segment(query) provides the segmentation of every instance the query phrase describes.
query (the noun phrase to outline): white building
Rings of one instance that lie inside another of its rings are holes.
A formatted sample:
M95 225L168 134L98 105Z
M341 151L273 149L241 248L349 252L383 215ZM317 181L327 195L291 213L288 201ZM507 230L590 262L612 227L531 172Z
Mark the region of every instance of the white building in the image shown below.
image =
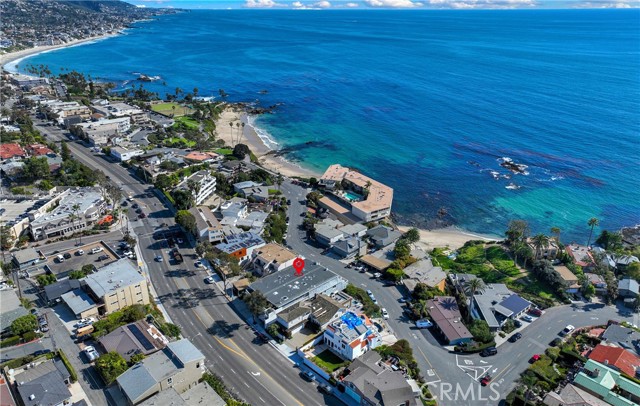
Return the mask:
M382 344L382 339L373 324L367 316L363 314L359 316L352 312L347 312L337 320L329 324L324 332L323 338L324 342L331 350L345 359L349 360L353 360L359 357L367 351L376 347Z
M223 227L215 216L207 206L198 206L188 209L194 215L196 222L196 237L201 241L208 241L215 244L216 243L222 242L225 236Z
M253 251L252 260L254 267L260 275L264 275L278 271L288 267L292 266L294 261L298 257L295 253L280 245L275 243L269 243L259 249Z
M99 188L88 187L68 189L64 192L56 199L58 205L49 212L43 213L31 221L29 226L29 230L34 240L41 240L56 236L62 236L74 233L85 229L92 225L100 218L104 211L106 204Z
M119 161L122 162L128 161L136 156L144 155L144 151L139 149L129 150L123 147L116 146L111 148L111 155Z
M190 190L192 193L195 201L195 205L200 205L210 196L216 191L216 178L210 174L210 172L206 170L202 170L193 174L177 185L176 189ZM190 184L194 184L196 188L191 190L189 187Z

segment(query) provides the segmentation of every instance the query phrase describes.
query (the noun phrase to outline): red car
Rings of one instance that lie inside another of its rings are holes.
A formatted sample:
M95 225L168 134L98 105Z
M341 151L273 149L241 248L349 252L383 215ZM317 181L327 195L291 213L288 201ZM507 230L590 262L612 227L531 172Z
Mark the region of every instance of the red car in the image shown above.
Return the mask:
M143 211L142 213L140 213L138 217L142 219L146 217L146 215Z
M542 357L538 354L534 354L530 360L531 363L533 363L540 359Z
M539 317L542 315L542 311L541 310L537 308L532 308L534 309L529 310L529 313L534 316Z
M492 377L488 374L487 374L481 378L480 382L482 386L487 386L490 382L492 379Z

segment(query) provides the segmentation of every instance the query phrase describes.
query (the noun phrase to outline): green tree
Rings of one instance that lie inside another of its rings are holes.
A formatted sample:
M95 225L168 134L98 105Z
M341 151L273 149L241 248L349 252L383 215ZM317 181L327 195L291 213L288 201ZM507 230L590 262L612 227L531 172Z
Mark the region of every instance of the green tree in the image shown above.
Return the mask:
M622 249L622 237L621 233L617 232L610 232L606 230L603 230L595 242L603 248L608 251L613 251Z
M0 227L0 248L3 250L8 250L12 248L15 241L15 238L9 227L3 225L1 226Z
M156 177L156 179L153 185L157 188L164 191L170 189L173 184L173 183L171 179L168 175L164 174L161 174Z
M165 323L160 325L160 329L162 333L170 337L176 338L176 339L180 338L181 332L181 331L180 327L174 324L170 323Z
M38 189L42 190L47 191L53 188L54 186L51 182L50 180L44 179L45 180L41 180L38 185L37 184Z
M469 331L473 336L475 340L484 343L490 343L493 339L493 333L491 332L487 322L483 320L476 319L471 323L469 327Z
M399 239L396 243L394 249L394 254L396 259L399 260L404 260L410 256L411 251L408 242L404 239Z
M484 292L486 288L486 286L483 280L479 278L474 278L476 279L471 279L466 282L465 287L466 291L469 292L470 297L472 297L478 292Z
M530 231L529 226L527 222L523 220L510 220L507 231L505 233L507 240L508 244L513 244L519 242L526 243L527 238L529 237Z
M27 314L29 315L22 316L14 320L11 325L11 329L12 333L16 335L20 335L24 334L28 332L32 332L38 329L38 321L36 316L32 314Z
M594 228L599 225L599 221L597 218L593 217L589 219L587 224L590 228L590 233L588 241L587 246L591 246L590 245L593 233Z
M130 357L130 359L129 363L132 365L134 365L141 361L145 358L145 354L143 353L136 353Z
M233 152L233 156L241 160L243 160L248 154L249 156L251 152L248 146L244 144L236 144L234 147Z
M81 279L85 277L87 275L81 270L72 270L74 271L70 271L68 276L70 280L77 279Z
M551 234L553 234L557 245L560 246L561 242L560 240L561 230L559 227L555 227L555 226L550 229Z
M614 303L618 296L618 281L614 273L610 271L606 271L604 275L604 279L607 286L606 290L607 294L606 299L609 304Z
M540 258L542 251L543 248L547 248L548 247L550 242L549 237L541 233L534 235L531 240L535 250L535 258L538 259Z
M176 223L181 226L187 231L193 234L195 234L197 231L196 219L194 215L187 210L179 210L176 214L175 219Z
M403 239L407 240L407 242L411 243L415 243L419 241L420 239L420 234L418 229L416 228L411 228L403 235Z
M175 206L177 210L187 210L194 205L194 200L191 191L182 189L177 189L172 192L172 195L175 202Z
M634 279L640 282L640 262L635 262L628 265L625 271L625 274L629 277Z
M63 141L62 140L60 149L61 153L61 158L65 161L69 160L71 157L72 156L69 148L66 142L67 141Z
M593 284L588 281L582 286L581 290L584 297L588 298L588 299L594 296L596 292L596 290Z
M249 310L253 316L254 324L256 321L256 317L264 312L268 305L268 302L265 296L258 290L256 290L245 296L244 300L247 305Z
M44 157L32 157L24 160L23 175L25 178L31 181L42 179L47 179L50 173L49 170L49 165L47 159Z
M390 268L386 270L385 274L385 278L393 281L397 282L401 281L404 275L404 272L400 269Z
M36 279L40 286L42 287L55 283L57 280L55 275L51 274L44 274L42 275L38 275Z
M98 358L95 363L95 368L96 368L107 385L110 385L119 376L127 370L128 366L126 360L121 355L116 352L110 352L103 355Z

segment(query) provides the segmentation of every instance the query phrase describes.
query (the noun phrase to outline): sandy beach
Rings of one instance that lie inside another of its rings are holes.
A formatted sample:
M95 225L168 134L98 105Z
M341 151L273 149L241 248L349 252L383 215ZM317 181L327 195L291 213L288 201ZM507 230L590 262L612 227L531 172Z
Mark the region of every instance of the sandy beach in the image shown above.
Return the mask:
M68 47L75 46L94 41L108 38L120 34L114 33L77 40L74 40L60 45L44 46L36 47L14 52L3 54L0 55L0 65L3 69L8 64L18 62L23 59L40 53Z
M283 158L272 155L273 151L258 134L258 133L252 124L249 116L239 108L230 106L221 113L219 118L216 122L216 129L218 138L223 140L227 145L233 146L240 142L248 145L252 152L258 157L260 165L271 171L276 172L288 177L318 177L322 175L310 170L302 167ZM238 128L237 123L246 124Z
M494 241L499 240L499 237L495 236L482 235L470 233L452 226L447 228L432 230L427 230L419 229L420 235L420 241L416 244L428 252L435 248L442 248L447 247L453 249L461 248L468 240L477 240ZM406 226L398 226L398 229L403 232L407 231L412 227Z

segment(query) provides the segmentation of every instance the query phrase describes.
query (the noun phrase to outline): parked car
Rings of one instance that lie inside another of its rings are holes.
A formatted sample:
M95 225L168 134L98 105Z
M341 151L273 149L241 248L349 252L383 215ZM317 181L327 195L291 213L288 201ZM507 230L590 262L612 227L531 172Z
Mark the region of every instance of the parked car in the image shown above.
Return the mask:
M128 206L128 203L125 199L121 204L121 206L125 207Z
M179 244L183 244L184 242L185 241L181 238L177 238L177 243Z
M480 382L482 386L486 386L490 383L492 379L491 375L487 374L481 378Z
M103 247L94 247L91 251L92 254L94 254L104 251Z
M198 268L202 266L200 265L202 265L200 261L195 261L194 264L195 267Z
M532 322L534 321L533 317L532 317L528 315L524 315L520 318L523 320L528 322Z
M520 333L516 333L510 337L508 341L513 343L517 341L521 338L522 338L522 334Z
M332 390L330 385L322 383L318 385L318 390L323 393L327 394L331 394L331 390Z
M46 332L49 331L49 328L47 323L45 323L40 325L40 329L42 332Z
M369 297L373 297L373 294L371 290L367 290L366 293L367 293Z
M402 297L397 301L400 303L406 303L411 301L411 299L403 297Z
M214 279L213 276L210 276L204 279L204 281L205 283L210 284L214 283Z
M136 209L140 206L136 203L133 203L131 207L134 209Z
M59 263L63 263L65 259L64 258L62 255L58 254L56 257L57 262Z
M496 355L497 353L497 348L495 347L490 347L485 349L479 354L484 357Z
M537 317L540 317L542 314L542 310L541 310L537 308L533 308L529 310L529 313Z
M306 380L312 382L315 380L315 374L309 371L303 371L302 373L301 371L301 376Z
M66 259L70 259L72 257L71 253L67 252L65 253L64 253L63 257Z
M143 212L144 213L141 213L137 216L142 219L146 218L146 214Z
M432 322L430 320L426 319L420 319L415 322L416 327L420 329L425 328L429 328L433 326Z
M514 320L514 325L517 329L518 328L522 327L522 325L521 321L517 320Z
M562 330L561 335L567 335L571 333L575 328L573 325L568 325Z
M139 214L140 213L142 212L142 209L140 208L138 208L134 211Z
M532 356L530 360L530 363L533 363L537 361L541 358L541 355L537 354L536 354Z
M261 332L256 332L256 336L262 341L266 343L267 342L269 341L269 336Z
M110 258L109 255L102 255L97 258L98 261L108 260Z
M90 363L91 362L92 362L99 358L99 354L93 346L88 346L86 347L85 347L84 351Z
M155 261L158 262L163 262L163 257L159 255L155 257Z
M76 255L79 256L80 256L84 255L85 251L81 249L77 251L76 250Z
M389 315L386 309L387 308L382 308L381 311L383 319L385 319L385 320L389 319Z
M74 327L79 328L81 324L87 325L95 322L95 319L92 317L88 317L90 318L84 318L78 321L79 322L75 324Z

